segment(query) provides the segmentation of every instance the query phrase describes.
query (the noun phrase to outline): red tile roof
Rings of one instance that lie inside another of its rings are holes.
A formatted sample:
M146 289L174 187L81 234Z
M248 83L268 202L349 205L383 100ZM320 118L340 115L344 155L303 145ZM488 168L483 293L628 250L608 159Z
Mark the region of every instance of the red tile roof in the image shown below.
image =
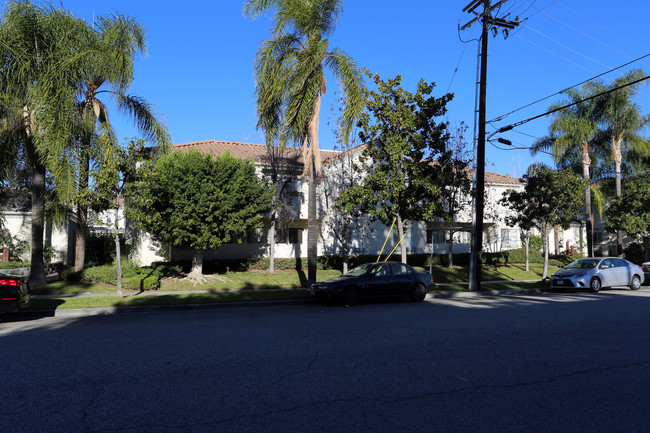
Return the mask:
M219 155L229 152L233 156L245 159L249 159L257 163L264 163L268 162L268 157L266 145L260 144L246 143L227 141L207 140L202 141L174 144L173 148L183 151L194 149L215 155ZM485 182L489 184L516 185L520 184L520 180L516 177L485 171ZM290 164L302 165L302 153L300 148L294 147L286 147L284 152L283 159L283 163ZM321 150L321 155L324 166L341 158L344 152L339 151ZM355 153L363 151L368 145L364 144L349 150Z
M268 162L268 155L266 145L260 144L246 143L226 141L208 140L203 141L174 144L173 147L178 150L187 151L191 149L195 149L204 152L210 153L214 155L220 155L228 152L235 157L245 159L249 159L257 163L264 163ZM302 152L300 148L292 147L286 147L282 159L284 163L291 164L302 165ZM341 152L327 150L321 150L321 155L323 160L329 160Z

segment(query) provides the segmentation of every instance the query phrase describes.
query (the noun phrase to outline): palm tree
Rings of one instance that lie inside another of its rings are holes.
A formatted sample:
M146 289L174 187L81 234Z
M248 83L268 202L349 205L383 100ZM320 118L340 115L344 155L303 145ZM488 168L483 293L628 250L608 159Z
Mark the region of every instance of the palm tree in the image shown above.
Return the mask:
M84 268L87 221L87 212L90 165L91 160L100 165L102 158L115 157L118 144L112 127L110 123L106 104L99 98L102 94L111 97L115 102L119 111L133 118L141 133L158 145L166 145L172 142L166 127L157 117L152 106L143 99L126 93L134 77L134 58L139 53L146 53L146 45L145 32L140 23L131 18L116 14L111 16L99 17L96 23L97 30L88 42L93 51L85 70L84 78L76 84L75 90L80 99L78 111L80 117L88 126L88 130L79 138L79 168L78 193L76 203L76 233L75 270L80 270ZM102 88L106 83L109 88Z
M27 1L16 2L7 5L0 24L0 89L2 96L2 123L0 129L0 145L5 146L20 146L27 157L31 173L31 188L32 212L30 285L37 286L45 283L43 252L46 173L50 171L53 182L64 182L68 175L67 160L74 129L79 126L74 113L75 101L74 91L67 83L79 80L82 60L84 55L82 42L90 30L87 24L64 11L50 6L35 6Z
M339 49L329 49L328 37L333 31L342 9L342 0L315 0L307 1L285 0L247 0L243 9L244 15L255 18L269 11L273 11L272 37L262 42L258 50L255 62L258 126L268 133L279 135L281 143L295 142L302 147L304 167L303 175L309 178L308 213L308 285L316 282L317 246L316 194L316 177L321 174L321 163L318 136L319 118L321 99L326 91L325 69L329 69L338 80L347 101L343 114L341 128L341 137L347 142L355 122L363 109L365 86L361 72L351 57Z
M598 131L594 100L588 100L565 109L557 111L549 127L550 135L537 140L531 149L533 155L543 151L551 150L555 163L561 168L567 168L580 161L582 176L587 182L585 189L585 220L587 236L587 253L589 257L593 257L593 229L591 173L592 151ZM556 110L564 106L575 103L590 97L594 94L589 86L583 86L579 91L571 89L564 92L570 97L569 101L562 101L549 107L549 111Z
M622 156L624 147L638 149L641 153L650 154L650 143L638 134L644 127L650 123L650 116L642 116L641 107L633 101L638 93L639 84L631 84L647 76L643 71L638 69L630 71L623 76L606 85L601 82L596 82L592 85L597 92L610 91L596 102L600 122L604 127L611 143L611 154L614 161L616 197L620 198L622 194L621 177ZM623 231L617 230L617 255L623 256Z

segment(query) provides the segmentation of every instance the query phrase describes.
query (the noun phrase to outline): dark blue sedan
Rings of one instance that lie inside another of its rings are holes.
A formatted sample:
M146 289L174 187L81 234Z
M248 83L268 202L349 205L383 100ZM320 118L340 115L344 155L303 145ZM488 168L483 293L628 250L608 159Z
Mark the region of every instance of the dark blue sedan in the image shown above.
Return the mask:
M0 314L4 313L15 312L30 305L31 297L30 289L28 283L19 277L0 276Z
M363 297L376 296L409 295L410 299L417 302L425 299L427 293L435 288L431 273L418 271L406 264L398 262L382 262L380 263L369 263L361 265L338 277L315 283L310 288L310 295L324 300L332 298L342 298L345 305L354 305L359 303Z

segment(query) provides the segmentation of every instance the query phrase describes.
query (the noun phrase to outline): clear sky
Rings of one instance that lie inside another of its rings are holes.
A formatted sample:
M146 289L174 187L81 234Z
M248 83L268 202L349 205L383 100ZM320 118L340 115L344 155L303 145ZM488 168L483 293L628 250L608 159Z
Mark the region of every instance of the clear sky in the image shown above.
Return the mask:
M256 130L253 65L259 43L270 36L268 18L262 17L254 21L242 16L243 0L187 0L182 2L139 0L61 0L62 6L90 22L96 16L117 12L137 18L148 31L148 56L137 61L136 79L129 93L143 97L156 106L165 117L174 143L212 139L264 143L262 134ZM526 20L505 39L501 34L489 38L487 119L492 119L586 80L649 53L648 21L650 5L646 0L607 1L603 0L507 0L498 15ZM458 28L474 16L461 11L470 1L407 0L400 2L381 0L367 1L349 0L343 3L343 14L330 40L330 48L338 47L352 56L359 65L379 74L385 79L401 74L405 88L414 91L419 77L437 84L436 96L451 92L456 95L448 107L448 120L453 123L464 121L473 129L479 24L459 33ZM547 132L549 117L543 117L502 135L520 149L501 150L488 142L486 150L489 171L520 176L533 160L527 147ZM336 82L330 77L321 115L321 147L331 150L335 145L328 119L335 98ZM549 105L563 98L556 95L486 127L489 133L499 127L544 113ZM634 67L650 72L650 56L627 67L601 77L607 82ZM131 125L113 114L111 118L121 138L137 134ZM650 87L644 85L638 100L645 114L650 111ZM548 157L535 157L548 163Z

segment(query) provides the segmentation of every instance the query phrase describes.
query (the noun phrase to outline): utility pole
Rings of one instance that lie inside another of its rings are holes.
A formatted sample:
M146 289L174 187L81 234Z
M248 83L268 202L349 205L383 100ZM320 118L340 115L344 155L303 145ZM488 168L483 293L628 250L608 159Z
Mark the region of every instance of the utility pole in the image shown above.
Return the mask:
M503 28L504 37L508 36L508 31L513 29L519 24L518 19L511 21L492 16L492 12L508 1L502 0L491 6L491 0L472 0L463 10L463 12L473 13L477 16L464 25L461 30L468 28L475 22L480 20L482 24L480 75L478 132L475 175L476 179L476 190L475 207L472 231L472 239L470 259L470 274L469 291L480 291L481 262L480 257L482 252L483 238L484 204L485 188L485 154L486 132L486 95L487 73L488 34L491 28L495 37L499 28ZM479 14L474 11L483 3L483 13Z

